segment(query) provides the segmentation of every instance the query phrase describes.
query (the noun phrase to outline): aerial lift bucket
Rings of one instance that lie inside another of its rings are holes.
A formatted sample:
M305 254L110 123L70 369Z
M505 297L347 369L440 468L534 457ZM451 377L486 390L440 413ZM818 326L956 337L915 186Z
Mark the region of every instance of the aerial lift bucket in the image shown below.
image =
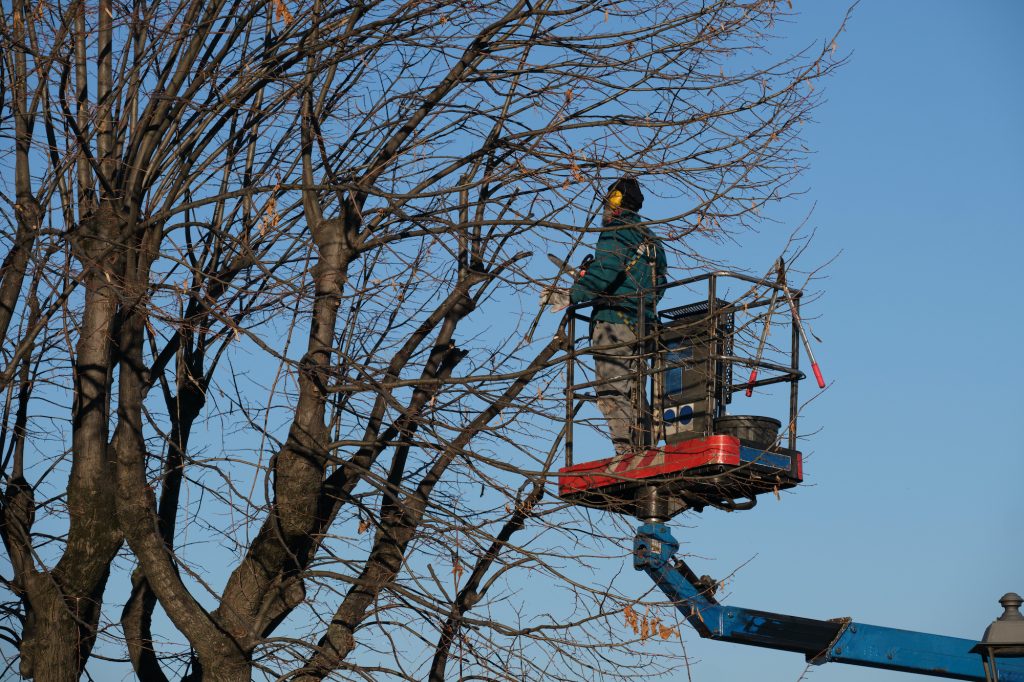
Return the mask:
M594 399L583 392L596 382L574 384L576 355L570 358L566 395L567 415L566 466L559 471L559 493L562 498L581 505L649 519L666 519L687 509L699 511L708 506L732 511L753 508L758 495L777 492L798 485L803 479L801 454L796 451L797 382L804 377L798 366L801 332L796 314L792 319L791 347L785 362L769 362L759 348L756 359L736 354L737 314L769 307L763 323L768 324L777 298L785 295L795 313L802 292L790 290L781 277L775 282L730 272L716 272L670 284L667 289L705 283L709 295L704 300L660 311L658 325L642 338L644 369L634 380L651 399L638 401L636 433L641 435L632 455L611 457L577 464L573 462L572 418L580 400ZM726 414L733 393L777 383L790 384L790 414L786 423L787 447L780 443L781 421L772 417ZM729 301L715 295L723 280L738 280L748 285L744 298ZM762 379L734 385L732 368L738 363L763 372ZM589 321L580 306L570 310L570 338L575 338L575 320Z

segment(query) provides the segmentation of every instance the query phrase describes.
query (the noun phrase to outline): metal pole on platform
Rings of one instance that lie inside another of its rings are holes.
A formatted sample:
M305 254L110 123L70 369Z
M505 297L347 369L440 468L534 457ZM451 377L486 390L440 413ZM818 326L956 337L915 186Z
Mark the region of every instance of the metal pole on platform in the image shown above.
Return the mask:
M788 434L788 448L796 451L797 443L797 433L796 428L799 405L798 390L799 374L794 374L790 382L790 396ZM793 316L791 320L791 363L794 371L799 370L800 348L800 332L797 317ZM791 304L799 306L799 298ZM780 270L784 267L780 258Z
M575 311L570 310L567 328L567 346L565 408L565 467L573 466L574 389L575 377L574 367L575 361Z
M642 345L646 330L645 317L644 294L643 288L639 288L637 294L637 311L638 315L634 342L629 350L632 358L631 364L634 374L631 383L631 398L634 403L633 416L633 423L631 427L631 452L640 453L644 448L644 425L642 379Z
M708 342L706 363L705 422L704 434L707 438L714 433L714 419L717 408L715 398L718 380L717 365L717 344L718 340L716 315L717 289L717 278L713 272L709 278L707 315L708 333Z

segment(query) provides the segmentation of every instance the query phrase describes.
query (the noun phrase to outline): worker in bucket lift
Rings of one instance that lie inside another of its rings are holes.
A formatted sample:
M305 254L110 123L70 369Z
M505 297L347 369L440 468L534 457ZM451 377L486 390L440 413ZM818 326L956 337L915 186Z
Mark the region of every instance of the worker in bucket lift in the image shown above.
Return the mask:
M592 347L601 349L594 352L598 406L607 421L616 456L622 457L633 453L635 443L643 445L642 437L633 438L633 430L639 425L634 390L642 391L644 383L639 373L642 367L637 340L639 325L639 301L642 294L646 330L649 334L656 322L656 304L663 294L667 267L665 254L660 242L642 222L639 214L644 198L638 182L632 177L623 177L611 185L603 203L602 225L593 260L571 289L548 293L553 312L559 311L571 304L593 301L590 332Z

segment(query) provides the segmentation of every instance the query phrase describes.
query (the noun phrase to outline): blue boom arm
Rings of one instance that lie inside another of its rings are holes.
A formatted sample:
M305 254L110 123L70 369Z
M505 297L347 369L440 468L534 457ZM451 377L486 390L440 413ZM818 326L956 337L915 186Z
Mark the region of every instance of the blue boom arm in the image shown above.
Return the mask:
M985 681L981 657L969 651L977 643L971 640L863 624L844 619L823 621L724 605L717 602L710 586L699 580L683 562L672 560L679 546L664 523L646 523L639 528L634 545L634 567L647 573L682 613L702 637L718 640L802 653L810 663L838 662L961 680ZM998 660L999 682L1024 682L1024 662Z

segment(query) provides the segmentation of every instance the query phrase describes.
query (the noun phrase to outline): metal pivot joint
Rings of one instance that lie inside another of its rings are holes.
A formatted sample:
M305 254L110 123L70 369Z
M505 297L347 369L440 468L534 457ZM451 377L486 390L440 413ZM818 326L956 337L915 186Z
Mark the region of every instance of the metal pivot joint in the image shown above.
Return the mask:
M636 502L639 518L650 524L662 523L681 510L674 508L670 508L670 502L658 486L654 485L640 487L636 495Z

